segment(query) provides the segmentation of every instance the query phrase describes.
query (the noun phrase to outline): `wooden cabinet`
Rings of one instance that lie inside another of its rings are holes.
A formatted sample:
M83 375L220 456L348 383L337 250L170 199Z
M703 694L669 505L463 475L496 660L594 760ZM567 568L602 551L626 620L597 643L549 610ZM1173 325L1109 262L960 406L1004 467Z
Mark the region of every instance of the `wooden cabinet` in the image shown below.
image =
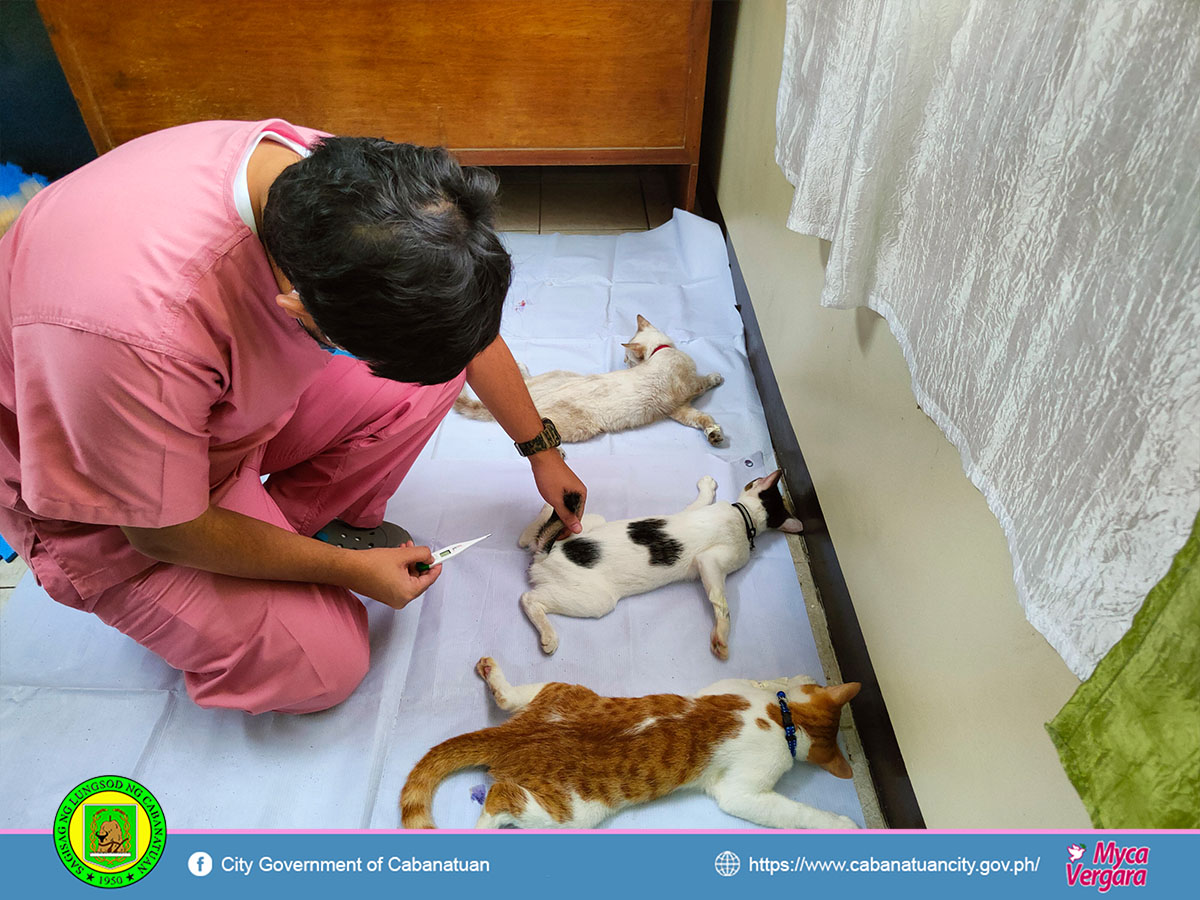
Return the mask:
M96 148L100 153L141 134L193 120L281 118L332 132L448 146L466 164L499 165L645 164L673 166L676 203L690 209L694 203L711 7L707 0L185 0L38 0L38 5Z

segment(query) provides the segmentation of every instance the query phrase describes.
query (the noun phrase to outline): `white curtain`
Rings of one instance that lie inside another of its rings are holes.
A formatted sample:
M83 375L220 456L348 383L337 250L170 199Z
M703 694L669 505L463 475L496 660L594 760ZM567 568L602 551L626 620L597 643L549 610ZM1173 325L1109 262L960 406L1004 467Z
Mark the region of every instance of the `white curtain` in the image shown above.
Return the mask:
M788 226L832 241L822 305L843 308L868 306L886 317L908 360L918 401L960 451L967 474L983 493L1009 539L1017 590L1027 616L1082 678L1127 629L1141 602L1184 543L1200 502L1200 3L1195 0L839 0L788 0L784 62L777 109L777 160L796 190Z

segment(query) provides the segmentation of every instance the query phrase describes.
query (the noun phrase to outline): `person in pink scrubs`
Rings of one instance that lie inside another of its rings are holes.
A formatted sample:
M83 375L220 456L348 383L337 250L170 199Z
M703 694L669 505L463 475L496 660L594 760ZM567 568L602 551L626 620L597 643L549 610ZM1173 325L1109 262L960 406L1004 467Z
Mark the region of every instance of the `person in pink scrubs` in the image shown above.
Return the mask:
M348 697L368 671L367 617L360 595L400 610L439 578L429 548L412 546L381 525L385 505L463 386L468 382L516 443L542 447L543 425L498 329L512 264L491 226L496 179L482 170L462 169L446 151L372 139L331 137L281 121L194 123L147 135L116 148L37 194L0 241L0 529L54 600L95 614L184 672L188 694L201 706L300 713L329 708ZM529 454L536 488L575 532L587 491L554 448ZM352 550L313 538L332 521L365 544L400 544Z

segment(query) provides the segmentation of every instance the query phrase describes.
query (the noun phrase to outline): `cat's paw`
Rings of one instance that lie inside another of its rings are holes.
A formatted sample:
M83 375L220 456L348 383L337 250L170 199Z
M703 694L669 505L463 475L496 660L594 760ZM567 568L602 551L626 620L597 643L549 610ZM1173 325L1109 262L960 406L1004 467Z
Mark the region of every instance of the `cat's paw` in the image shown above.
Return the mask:
M552 634L547 636L543 636L540 641L541 649L548 655L554 654L558 647L558 638L556 634Z
M483 657L477 663L475 669L477 673L485 682L491 693L496 704L502 709L508 709L508 702L503 690L507 683L497 662L492 657Z
M728 659L729 654L729 650L726 638L713 632L710 642L710 649L715 656L724 661Z
M711 373L708 377L711 387L721 386L725 381L724 377L718 373Z
M721 426L715 423L705 429L705 434L710 444L716 446L721 444L724 440L724 435Z
M718 487L717 483L713 477L706 475L701 478L697 483L697 488L700 493L715 493Z

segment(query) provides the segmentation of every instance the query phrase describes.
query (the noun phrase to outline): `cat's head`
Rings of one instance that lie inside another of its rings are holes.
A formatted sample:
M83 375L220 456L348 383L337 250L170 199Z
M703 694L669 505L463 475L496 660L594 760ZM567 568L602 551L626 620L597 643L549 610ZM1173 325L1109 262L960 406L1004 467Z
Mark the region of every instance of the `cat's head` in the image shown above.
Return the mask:
M810 681L805 677L790 680L787 691L788 703L794 722L811 741L806 756L807 761L823 768L838 777L848 779L853 777L852 768L843 755L837 743L842 707L860 692L861 686L859 682L822 686L811 683L793 683ZM776 715L772 709L772 719Z
M630 367L636 366L650 357L656 349L665 345L672 348L676 345L667 335L656 328L640 314L637 316L638 330L630 341L621 345L625 348L625 364Z
M737 499L750 513L760 525L765 521L766 526L788 533L797 534L804 530L801 522L789 513L779 487L781 470L776 470L768 475L748 482Z

